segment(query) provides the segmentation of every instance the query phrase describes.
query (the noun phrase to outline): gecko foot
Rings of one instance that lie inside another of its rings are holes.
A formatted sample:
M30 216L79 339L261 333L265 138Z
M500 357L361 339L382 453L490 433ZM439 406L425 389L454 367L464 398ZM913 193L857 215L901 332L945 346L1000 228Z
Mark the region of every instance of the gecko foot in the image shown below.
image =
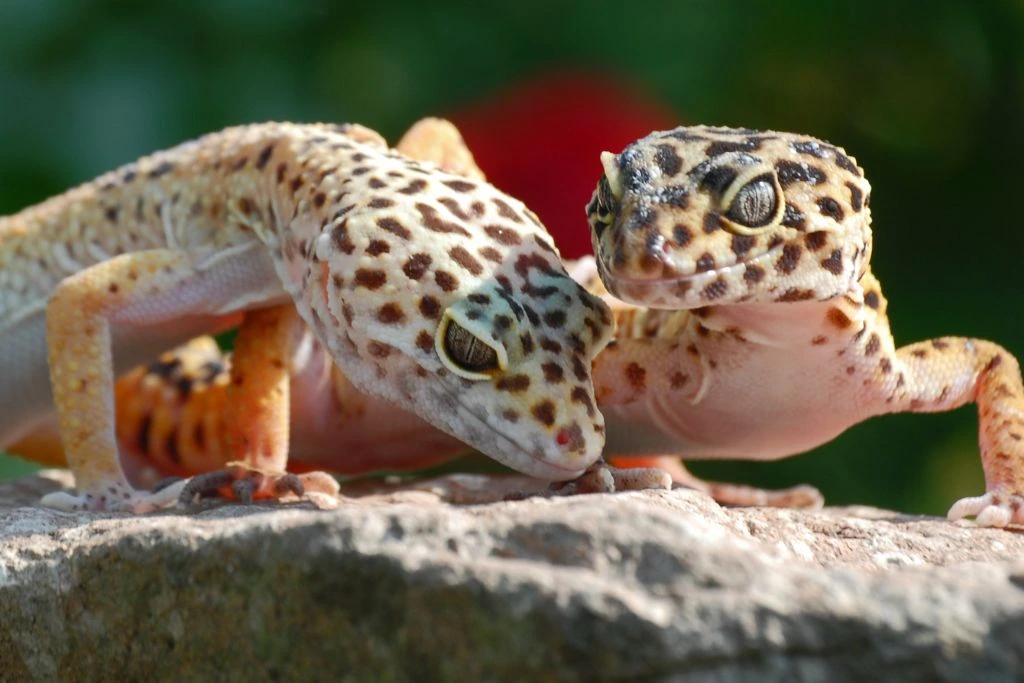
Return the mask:
M229 464L225 468L194 476L182 484L177 501L181 505L187 505L199 498L218 498L249 503L255 500L280 499L290 494L300 498L311 492L335 498L340 490L336 479L323 472L311 472L299 475L288 473L268 473L243 464Z
M599 460L588 468L584 474L573 480L552 484L551 491L557 495L567 495L653 489L670 489L672 485L672 475L658 468L645 467L623 468L616 467Z
M1024 495L1002 491L987 492L982 496L962 498L952 505L947 514L948 519L957 520L966 517L973 516L977 526L1002 528L1011 524L1024 524Z
M656 468L669 474L677 487L685 487L700 491L710 496L721 505L740 507L768 507L814 509L821 509L824 504L824 497L817 488L809 485L799 485L779 490L769 490L747 485L705 480L698 477L689 471L678 456L613 457L612 463L621 464L643 465L647 468Z
M64 511L97 511L128 512L139 514L173 506L177 502L186 481L170 483L157 491L149 492L133 490L127 483L116 486L108 486L105 493L87 493L76 495L61 491L48 494L39 501L42 506Z

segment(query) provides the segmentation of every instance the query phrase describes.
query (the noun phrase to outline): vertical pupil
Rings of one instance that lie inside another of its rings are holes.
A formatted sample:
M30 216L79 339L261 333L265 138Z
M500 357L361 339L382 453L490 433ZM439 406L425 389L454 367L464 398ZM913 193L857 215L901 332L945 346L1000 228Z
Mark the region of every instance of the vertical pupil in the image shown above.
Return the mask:
M732 219L742 224L752 227L766 224L775 213L776 205L776 195L774 185L766 178L759 178L744 186L735 197L727 215Z
M482 342L470 332L453 321L448 324L445 334L445 349L454 362L464 369L472 371L490 369L497 366L497 356L493 348Z

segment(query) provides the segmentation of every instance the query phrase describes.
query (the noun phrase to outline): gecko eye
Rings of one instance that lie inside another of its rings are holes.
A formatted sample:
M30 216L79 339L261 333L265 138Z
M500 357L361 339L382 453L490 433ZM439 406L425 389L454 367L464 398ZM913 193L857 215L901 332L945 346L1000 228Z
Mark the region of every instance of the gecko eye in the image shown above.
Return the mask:
M618 201L613 193L606 174L602 174L590 206L588 208L590 214L594 217L597 222L609 224L613 221L614 217L618 210Z
M725 215L734 222L747 227L761 227L770 223L777 213L778 203L778 196L771 174L765 174L748 182L739 189L733 197Z
M449 370L462 377L475 380L490 379L492 375L502 369L502 363L497 350L447 315L435 340L435 347L441 361Z

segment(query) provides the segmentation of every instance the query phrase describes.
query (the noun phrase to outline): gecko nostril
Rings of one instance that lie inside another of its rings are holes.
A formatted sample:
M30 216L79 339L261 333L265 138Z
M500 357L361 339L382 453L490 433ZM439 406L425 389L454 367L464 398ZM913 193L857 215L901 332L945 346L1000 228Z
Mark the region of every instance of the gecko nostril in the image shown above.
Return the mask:
M555 441L560 446L571 452L582 451L585 447L585 443L581 427L576 423L563 427L558 431L555 437Z

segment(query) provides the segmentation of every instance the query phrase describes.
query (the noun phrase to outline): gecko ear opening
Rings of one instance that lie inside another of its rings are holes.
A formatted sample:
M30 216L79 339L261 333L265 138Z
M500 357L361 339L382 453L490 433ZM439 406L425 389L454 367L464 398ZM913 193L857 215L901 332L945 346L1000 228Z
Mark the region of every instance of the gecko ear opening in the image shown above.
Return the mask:
M468 320L456 320L458 313L449 308L445 313L435 335L435 350L443 365L458 376L472 380L488 380L507 369L507 355L503 346L493 341L487 340L470 329L474 325Z

